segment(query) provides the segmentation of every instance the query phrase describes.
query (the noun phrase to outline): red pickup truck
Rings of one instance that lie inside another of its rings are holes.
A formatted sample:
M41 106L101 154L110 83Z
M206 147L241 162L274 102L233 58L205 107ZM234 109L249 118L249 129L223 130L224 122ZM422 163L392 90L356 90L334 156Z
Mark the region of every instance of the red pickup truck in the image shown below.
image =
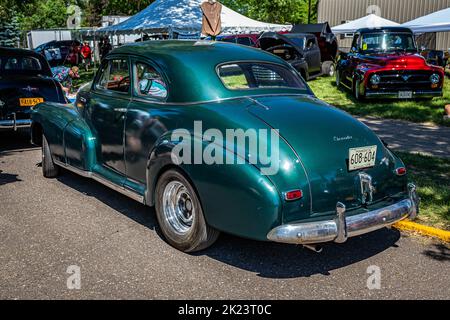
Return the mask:
M341 53L336 70L336 83L338 87L345 87L352 91L356 99L360 100L366 98L381 98L412 99L417 98L430 99L443 95L444 73L444 68L428 64L423 56L418 53L413 33L409 28L396 27L385 27L387 28L361 29L356 32L353 39L352 47L349 53Z

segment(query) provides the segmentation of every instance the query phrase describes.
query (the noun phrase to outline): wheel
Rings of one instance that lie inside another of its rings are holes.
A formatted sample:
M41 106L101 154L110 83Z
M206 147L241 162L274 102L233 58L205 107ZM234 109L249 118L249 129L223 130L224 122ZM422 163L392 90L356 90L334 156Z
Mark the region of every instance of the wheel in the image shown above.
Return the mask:
M359 88L360 86L360 80L356 80L354 87L354 95L356 99L356 100L360 101L364 100L364 95L361 95Z
M335 64L331 61L325 61L322 65L322 74L326 76L333 77L335 74L336 69Z
M42 139L42 168L43 176L47 178L54 178L59 175L59 167L54 163L46 137L43 134Z
M339 71L337 69L336 72L336 87L339 89L343 88L342 87L341 80L341 76Z
M168 243L174 247L184 252L193 252L202 250L212 245L217 239L220 232L207 225L197 193L191 184L179 170L174 169L170 169L159 178L156 188L156 213L158 222L162 232Z
M302 78L306 81L309 81L309 75L308 71L304 70L302 70L300 74L301 74Z

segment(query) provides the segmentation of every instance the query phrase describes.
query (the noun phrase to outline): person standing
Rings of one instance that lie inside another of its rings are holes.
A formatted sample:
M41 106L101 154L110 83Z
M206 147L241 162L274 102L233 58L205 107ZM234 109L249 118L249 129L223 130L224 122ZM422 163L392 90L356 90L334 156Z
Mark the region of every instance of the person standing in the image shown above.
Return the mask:
M112 47L110 43L108 38L106 36L105 39L103 41L100 51L100 55L101 61L112 49Z
M85 70L88 71L89 68L92 60L92 51L87 41L85 41L80 51L81 56L83 65Z

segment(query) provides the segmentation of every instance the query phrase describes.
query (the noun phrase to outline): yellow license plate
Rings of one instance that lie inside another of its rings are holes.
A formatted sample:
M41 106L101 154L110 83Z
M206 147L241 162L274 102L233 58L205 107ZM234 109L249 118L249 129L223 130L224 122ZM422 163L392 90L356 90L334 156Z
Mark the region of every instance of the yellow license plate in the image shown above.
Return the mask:
M45 102L43 98L20 98L19 101L20 106L27 107L32 107L39 103Z

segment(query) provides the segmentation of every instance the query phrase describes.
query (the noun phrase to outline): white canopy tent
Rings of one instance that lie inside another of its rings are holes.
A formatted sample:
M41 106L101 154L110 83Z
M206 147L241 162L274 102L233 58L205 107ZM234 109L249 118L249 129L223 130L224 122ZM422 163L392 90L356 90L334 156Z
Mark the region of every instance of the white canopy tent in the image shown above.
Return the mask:
M450 8L447 8L416 19L405 23L402 26L412 29L414 33L420 33L441 32L445 32L450 31Z
M338 34L351 33L355 33L358 29L365 28L375 28L384 27L399 26L400 24L383 18L378 16L374 14L370 14L366 16L356 20L354 20L344 24L336 26L331 28L334 34Z
M175 32L183 34L187 34L191 33L200 35L202 23L202 12L200 6L204 0L155 0L150 6L123 22L115 25L95 30L95 34L107 34L111 35L151 33L168 33ZM228 34L233 33L246 33L268 31L274 31L289 30L292 26L288 25L270 24L257 21L244 16L232 10L225 6L223 6L221 18L222 20L222 33Z

